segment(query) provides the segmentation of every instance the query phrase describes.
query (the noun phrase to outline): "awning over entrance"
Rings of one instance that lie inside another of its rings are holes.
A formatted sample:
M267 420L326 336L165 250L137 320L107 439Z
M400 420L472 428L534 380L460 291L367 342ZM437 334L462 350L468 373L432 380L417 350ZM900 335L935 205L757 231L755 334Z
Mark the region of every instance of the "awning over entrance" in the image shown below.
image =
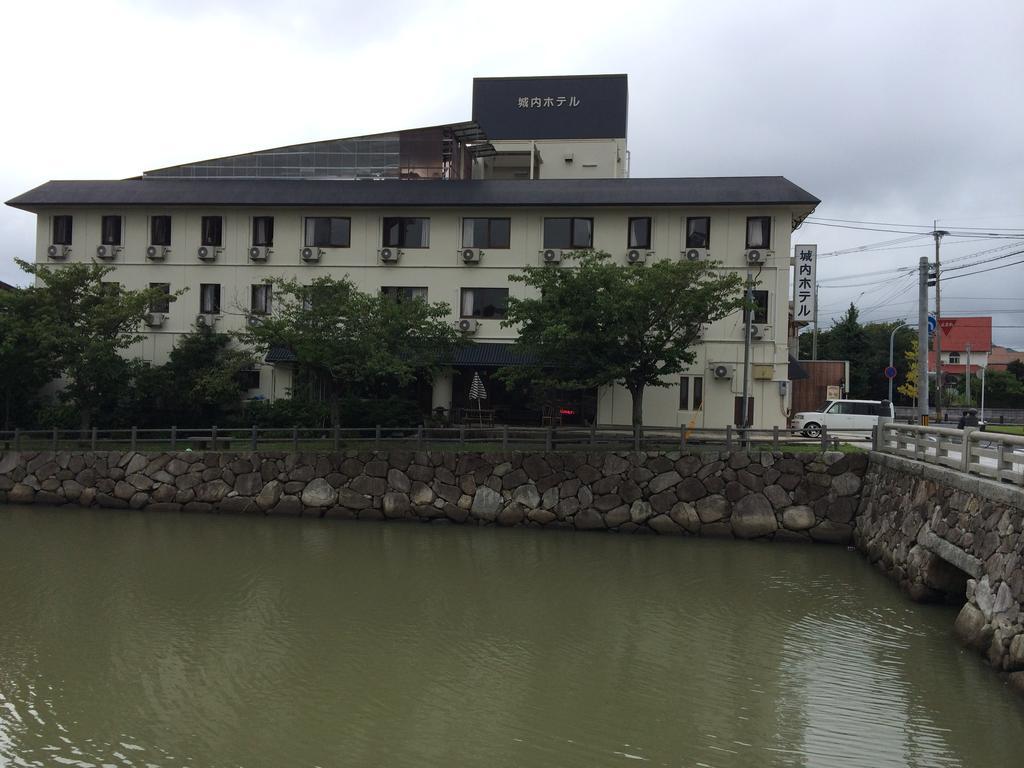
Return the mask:
M455 351L451 364L455 367L495 367L528 365L534 363L534 358L515 351L514 345L502 343L483 342L470 344Z

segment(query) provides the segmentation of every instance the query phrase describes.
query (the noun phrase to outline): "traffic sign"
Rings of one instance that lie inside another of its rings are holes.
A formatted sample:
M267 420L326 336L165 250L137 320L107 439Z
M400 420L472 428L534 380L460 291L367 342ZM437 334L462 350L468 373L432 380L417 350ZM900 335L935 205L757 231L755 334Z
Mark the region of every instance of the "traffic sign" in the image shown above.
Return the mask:
M891 380L895 378L897 374L897 370L894 366L889 366L884 369L884 374L887 379Z
M956 324L956 318L943 318L939 324L943 332L944 336L949 334L949 333Z
M928 315L927 323L928 327L928 335L934 335L937 325L937 321L936 317L932 315Z

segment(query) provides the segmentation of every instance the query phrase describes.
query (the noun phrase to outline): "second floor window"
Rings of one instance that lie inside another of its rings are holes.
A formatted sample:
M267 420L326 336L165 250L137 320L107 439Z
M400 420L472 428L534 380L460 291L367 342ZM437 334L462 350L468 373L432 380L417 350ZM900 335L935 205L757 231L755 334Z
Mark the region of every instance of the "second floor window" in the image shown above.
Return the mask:
M686 231L685 235L686 241L686 248L710 248L710 217L688 217L686 220Z
M107 215L101 217L101 244L111 246L122 246L122 217L114 215Z
M463 218L463 239L462 246L468 248L477 248L508 249L510 245L510 218Z
M346 217L306 217L305 222L305 239L304 243L306 246L326 248L350 248L351 219Z
M158 216L152 216L150 222L151 231L150 236L150 244L158 246L171 246L171 216L167 215L160 215Z
M170 283L150 283L148 288L160 291L163 295L159 297L151 299L149 311L153 313L168 313L170 305Z
M746 231L746 248L751 249L757 248L764 249L770 248L771 234L771 217L748 217Z
M383 219L383 232L382 243L384 247L415 248L429 248L429 218L410 218L388 217Z
M385 286L381 288L381 294L397 302L406 301L416 299L427 300L427 287L422 287Z
M270 315L272 311L272 284L264 283L262 284L255 284L251 286L251 312L255 315Z
M628 248L633 249L649 249L651 245L652 221L651 217L638 217L636 218L630 218L628 222Z
M753 317L751 322L757 324L764 324L768 322L768 290L754 290L752 293L755 306ZM745 324L747 315L747 310L744 310L743 318Z
M200 284L200 313L205 314L219 314L221 307L221 286L218 284Z
M502 319L506 316L506 312L509 292L507 288L463 288L461 294L461 318L485 318Z
M949 364L960 364L960 356L959 352L949 352Z
M543 247L557 249L589 249L593 247L593 218L545 218L544 223L544 236Z
M72 245L72 231L73 217L69 215L59 215L53 217L52 223L53 227L52 236L52 244L57 245Z
M211 247L221 247L223 236L223 218L220 216L203 216L201 220L201 245Z
M252 245L258 247L272 247L274 238L274 218L270 216L253 217Z

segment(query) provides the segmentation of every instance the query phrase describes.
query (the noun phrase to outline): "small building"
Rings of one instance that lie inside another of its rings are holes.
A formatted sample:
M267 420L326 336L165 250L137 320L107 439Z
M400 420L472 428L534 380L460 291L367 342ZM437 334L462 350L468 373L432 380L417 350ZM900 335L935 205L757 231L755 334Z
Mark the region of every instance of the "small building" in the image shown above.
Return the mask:
M989 356L992 351L992 317L957 317L940 319L937 333L942 333L941 345L942 349L942 372L944 376L964 376L968 370L974 375L980 375L980 371L988 366ZM934 348L929 352L929 371L936 371L936 352Z

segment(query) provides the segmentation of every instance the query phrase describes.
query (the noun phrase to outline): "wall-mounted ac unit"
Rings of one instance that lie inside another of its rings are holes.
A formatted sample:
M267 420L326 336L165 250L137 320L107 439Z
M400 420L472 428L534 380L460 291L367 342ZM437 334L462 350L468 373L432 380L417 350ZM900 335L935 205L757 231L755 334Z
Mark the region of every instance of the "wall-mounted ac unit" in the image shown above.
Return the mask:
M246 321L248 326L253 327L261 325L263 323L264 317L260 315L249 314Z
M269 254L270 256L271 250L269 247L259 246L254 246L249 248L249 257L251 261L258 262L262 262L267 261Z
M111 259L115 258L117 254L121 252L122 246L102 244L96 247L96 257L103 259Z
M197 250L197 256L200 260L207 261L212 261L216 259L216 256L224 249L212 246L200 246Z
M711 363L710 369L714 378L721 380L731 379L734 374L735 365L728 363Z
M205 313L197 315L195 323L197 327L201 327L208 326L212 327L219 318L218 315Z
M653 253L637 249L629 249L626 254L626 261L630 264L642 264L649 258L653 256Z
M464 248L460 250L460 256L463 262L468 264L473 263L479 263L483 254L481 250L477 248Z
M685 259L691 261L695 261L706 260L710 258L710 254L707 248L689 248L683 250L682 253Z
M144 317L144 323L149 327L163 327L166 317L165 313L155 312L149 312Z
M562 258L562 252L558 249L545 249L540 252L542 264L557 264L561 262Z
M324 254L324 249L313 247L302 247L300 251L300 256L303 261L310 262L317 262Z
M757 323L751 325L751 338L760 340L770 338L772 329L770 325L756 324Z
M68 258L72 251L71 246L52 244L47 247L47 254L49 258L59 260Z
M456 326L459 331L466 334L473 334L479 329L479 321L472 318L463 318L457 321Z
M381 263L397 263L401 255L401 251L399 249L392 247L384 247L378 250L378 253Z
M748 264L762 264L774 256L774 253L770 251L762 249L750 249L745 252L745 257Z
M149 245L146 250L146 257L152 260L161 260L166 258L170 253L170 248L167 246Z

